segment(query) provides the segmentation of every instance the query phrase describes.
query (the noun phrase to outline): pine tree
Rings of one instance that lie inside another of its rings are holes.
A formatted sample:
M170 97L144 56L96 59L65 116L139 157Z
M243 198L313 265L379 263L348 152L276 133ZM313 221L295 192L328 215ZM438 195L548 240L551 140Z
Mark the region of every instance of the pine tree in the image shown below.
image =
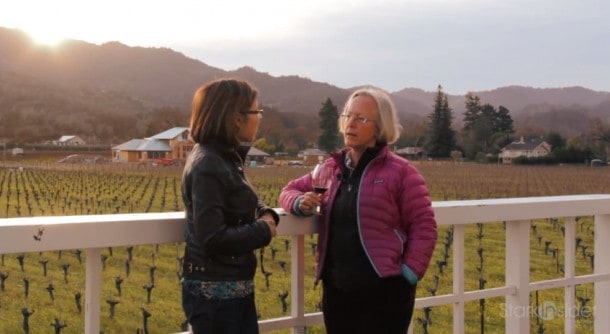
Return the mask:
M463 115L464 115L463 121L464 123L464 131L468 131L472 129L476 120L481 112L480 97L469 91L465 96L466 100L465 104L466 110Z
M451 108L449 107L447 95L442 90L442 86L439 84L437 91L434 110L430 115L430 134L426 146L430 157L449 157L451 152L455 146L455 133L451 126L453 117Z
M319 112L321 133L318 139L318 147L322 150L329 152L335 151L340 146L341 140L340 134L338 131L338 118L339 116L337 107L333 104L331 99L329 97L323 105Z
M489 140L496 131L495 124L496 110L494 106L490 104L486 103L481 107L481 111L479 115L474 122L474 126L472 130L474 133L474 137L476 141L481 143L489 141Z
M510 114L508 109L500 105L498 108L495 119L496 122L495 127L496 132L503 132L507 134L510 134L514 133L513 124L513 120Z
M482 105L479 97L470 91L466 96L464 118L464 125L462 134L463 142L463 146L467 157L473 159L479 152L492 153L497 152L502 147L510 142L510 135L514 133L513 126L513 121L507 108L501 106L497 109L492 105L488 103Z

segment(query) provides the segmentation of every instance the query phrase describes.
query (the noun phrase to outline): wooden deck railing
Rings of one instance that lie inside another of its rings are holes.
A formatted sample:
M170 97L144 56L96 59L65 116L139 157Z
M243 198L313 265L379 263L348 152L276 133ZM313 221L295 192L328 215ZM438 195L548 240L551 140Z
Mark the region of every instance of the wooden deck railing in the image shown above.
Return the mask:
M563 309L573 308L576 284L594 283L595 300L594 313L594 331L604 334L610 326L610 303L606 297L610 294L610 195L575 195L563 196L434 202L438 225L454 225L453 244L453 289L453 293L417 299L416 308L443 305L453 305L453 333L463 333L465 325L465 302L496 297L505 297L505 333L530 333L530 316L519 311L530 309L529 293L533 291L554 288L563 288L565 292ZM41 217L0 219L0 254L82 249L86 251L85 322L83 333L100 333L101 283L102 264L99 260L103 249L110 247L178 242L182 240L183 212L161 213ZM505 284L500 287L465 292L465 226L469 224L506 222L506 235ZM291 328L295 334L307 326L322 323L322 313L304 313L305 236L316 232L316 222L310 218L300 218L283 214L278 234L292 237L291 286L291 314L286 317L262 320L259 324L261 331ZM564 218L565 238L565 264L564 277L545 281L530 281L530 220L543 218ZM594 273L585 275L575 275L575 223L578 216L594 216ZM573 312L565 312L565 333L575 333L575 318Z

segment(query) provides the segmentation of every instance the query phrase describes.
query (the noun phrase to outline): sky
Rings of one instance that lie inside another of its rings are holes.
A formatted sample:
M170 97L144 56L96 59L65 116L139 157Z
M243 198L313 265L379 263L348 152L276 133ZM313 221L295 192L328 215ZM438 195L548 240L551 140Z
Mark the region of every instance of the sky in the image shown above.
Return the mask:
M434 92L439 84L447 94L464 94L469 91L483 91L513 85L548 88L580 86L594 90L610 92L610 0L259 0L182 0L162 1L120 0L19 0L4 3L0 12L0 26L24 31L41 44L56 45L61 39L74 39L96 44L117 41L130 46L153 47L167 47L211 66L229 71L246 65L274 76L295 75L345 88L368 84L378 86L392 92L407 88L417 88Z

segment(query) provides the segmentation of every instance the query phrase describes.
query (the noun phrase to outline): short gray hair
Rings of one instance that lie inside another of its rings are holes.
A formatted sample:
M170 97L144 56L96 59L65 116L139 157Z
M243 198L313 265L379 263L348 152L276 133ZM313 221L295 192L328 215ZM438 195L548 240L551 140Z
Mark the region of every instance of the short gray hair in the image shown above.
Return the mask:
M392 144L396 142L400 136L402 128L398 118L397 111L388 93L385 91L379 88L371 86L360 88L351 94L347 100L343 109L343 114L347 113L354 98L358 96L370 96L376 101L378 118L377 125L377 133L376 144ZM339 130L341 133L345 133L347 122L345 118L340 118L339 125Z

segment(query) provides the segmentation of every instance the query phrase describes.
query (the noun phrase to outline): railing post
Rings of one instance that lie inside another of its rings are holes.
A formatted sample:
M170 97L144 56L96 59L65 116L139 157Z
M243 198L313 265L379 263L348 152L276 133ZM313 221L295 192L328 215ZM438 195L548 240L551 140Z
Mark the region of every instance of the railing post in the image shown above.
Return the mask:
M453 236L453 293L458 296L464 296L464 286L465 282L464 275L465 270L464 266L465 252L465 229L464 225L454 225ZM457 334L464 333L465 327L465 306L463 301L453 303L453 333Z
M101 252L101 248L91 248L86 250L86 266L85 301L85 328L84 332L87 334L95 334L100 333L100 319L101 297L101 275L102 271Z
M529 278L530 256L530 221L524 220L506 222L506 286L512 286L516 287L516 294L506 296L505 314L505 333L530 333Z
M296 323L301 324L304 322L304 291L305 287L304 283L305 271L304 248L304 235L294 235L292 239L291 258L291 317L294 319ZM305 327L301 325L292 328L292 334L305 333Z
M572 279L574 278L575 274L576 232L576 222L574 217L566 217L564 223L564 234L565 244L564 259L564 277ZM575 308L575 293L576 289L574 284L566 286L564 292L564 317L565 323L564 334L572 334L576 332L575 315L576 317Z
M594 218L595 222L594 233L594 247L595 251L594 264L594 273L610 273L610 241L610 214L596 215ZM610 281L605 281L594 282L595 309L594 307L594 333L605 333L610 327L610 304L606 296L610 295Z

